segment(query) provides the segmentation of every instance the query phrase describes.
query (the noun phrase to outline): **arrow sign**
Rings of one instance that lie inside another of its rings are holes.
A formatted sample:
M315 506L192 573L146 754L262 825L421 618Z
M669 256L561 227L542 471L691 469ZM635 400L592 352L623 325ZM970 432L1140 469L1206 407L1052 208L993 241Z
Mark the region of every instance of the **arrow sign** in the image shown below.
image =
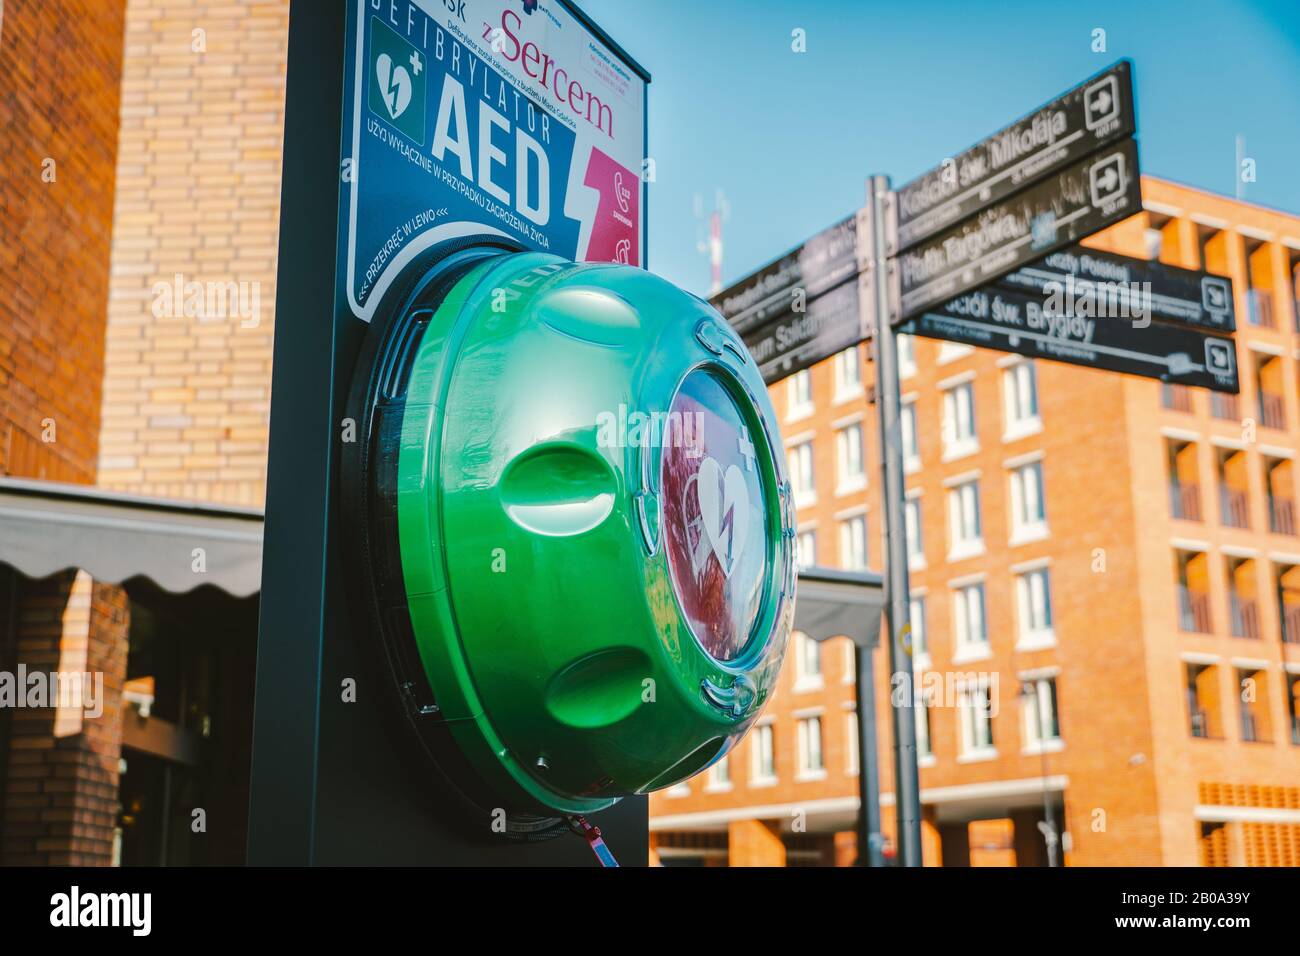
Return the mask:
M1234 340L1163 322L1137 322L1111 315L1097 315L1038 293L996 287L980 289L963 295L900 325L898 331L1094 368L1140 375L1174 383L1204 387L1237 394L1239 387Z
M858 281L848 281L808 303L806 312L794 313L788 310L758 325L751 325L742 335L745 345L757 363L766 383L770 384L819 362L861 341Z
M711 298L711 302L737 331L745 333L748 329L801 308L810 308L812 300L857 274L856 215L844 219Z
M1133 140L1123 140L1049 176L1008 199L988 206L983 211L899 254L901 319L910 318L965 292L984 286L1019 268L1141 210L1137 153Z
M1231 278L1073 245L1025 266L1000 280L1003 287L1032 291L1041 294L1054 293L1076 303L1088 301L1109 303L1112 312L1141 321L1143 316L1219 332L1233 332L1235 327Z
M1134 134L1135 126L1130 62L1123 60L970 148L901 187L898 192L898 247L905 249L1003 199L1041 177L1077 161L1101 147Z

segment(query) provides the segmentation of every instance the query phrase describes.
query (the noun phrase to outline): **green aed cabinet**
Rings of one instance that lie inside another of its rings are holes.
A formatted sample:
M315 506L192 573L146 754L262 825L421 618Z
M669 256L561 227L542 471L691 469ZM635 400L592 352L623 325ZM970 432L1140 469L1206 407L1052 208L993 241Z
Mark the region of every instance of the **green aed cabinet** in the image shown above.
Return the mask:
M669 787L701 771L730 750L754 721L774 689L793 617L794 513L776 422L759 370L734 332L708 304L644 270L617 264L575 263L550 255L469 243L414 267L382 303L352 386L360 454L344 461L344 495L373 635L379 637L406 721L428 757L429 785L473 826L527 840L563 833L567 817L604 811L622 797Z
M793 518L780 437L759 372L738 338L706 303L645 271L648 73L569 0L300 0L291 5L265 537L251 770L248 857L253 864L592 865L581 839L549 839L590 822L624 863L646 860L648 792L693 776L735 746L772 694L793 617Z

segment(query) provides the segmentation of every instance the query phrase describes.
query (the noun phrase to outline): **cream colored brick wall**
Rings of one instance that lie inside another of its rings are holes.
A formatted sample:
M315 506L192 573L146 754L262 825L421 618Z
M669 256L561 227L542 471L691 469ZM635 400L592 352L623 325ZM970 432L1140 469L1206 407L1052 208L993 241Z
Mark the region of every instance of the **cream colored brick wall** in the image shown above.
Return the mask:
M265 493L288 14L288 0L205 2L194 0L130 0L127 15L99 473L101 486L158 496L260 505ZM157 283L172 285L179 274L185 282L233 284L243 292L242 307L219 309L219 315L184 315L184 308L159 309Z

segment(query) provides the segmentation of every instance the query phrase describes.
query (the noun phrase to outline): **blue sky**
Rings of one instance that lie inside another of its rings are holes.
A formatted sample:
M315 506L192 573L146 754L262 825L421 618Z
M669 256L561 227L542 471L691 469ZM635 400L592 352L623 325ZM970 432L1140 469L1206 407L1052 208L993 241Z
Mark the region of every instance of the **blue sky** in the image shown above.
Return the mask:
M1142 171L1214 191L1234 194L1237 135L1257 167L1257 181L1242 188L1250 201L1300 214L1300 0L1175 0L1091 0L1087 3L947 0L578 0L582 7L654 75L650 96L650 154L657 160L657 182L650 187L650 268L699 294L707 291L710 266L697 247L707 228L694 211L697 194L708 213L720 188L729 203L723 280L732 281L862 205L864 176L887 172L898 186L1122 57L1133 59ZM790 52L791 30L806 30L807 53ZM1106 30L1106 52L1091 52L1093 29Z

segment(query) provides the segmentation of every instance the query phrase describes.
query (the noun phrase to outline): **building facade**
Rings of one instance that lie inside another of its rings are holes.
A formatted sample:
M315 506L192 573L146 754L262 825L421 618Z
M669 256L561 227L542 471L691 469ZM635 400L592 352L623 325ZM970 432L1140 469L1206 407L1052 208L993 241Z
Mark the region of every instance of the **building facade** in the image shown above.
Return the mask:
M1295 458L1300 449L1300 218L1147 177L1143 182L1145 212L1091 238L1087 246L1233 277L1242 394L1231 396L920 338L900 340L907 523L925 863L938 865L1277 865L1300 865L1300 531L1295 520ZM795 639L779 692L760 725L725 762L684 787L651 797L653 842L664 862L800 864L852 861L857 791L852 669L848 648ZM802 562L882 568L878 429L865 345L774 385L797 498ZM887 654L877 650L879 751L885 833L894 832L891 699Z
M288 2L149 0L45 3L8 0L0 29L0 145L11 174L0 180L0 508L0 764L0 865L235 863L244 858L261 516L264 497ZM15 678L39 674L87 681L67 699L12 698ZM41 527L67 546L63 555L41 538ZM243 567L232 585L230 557Z

